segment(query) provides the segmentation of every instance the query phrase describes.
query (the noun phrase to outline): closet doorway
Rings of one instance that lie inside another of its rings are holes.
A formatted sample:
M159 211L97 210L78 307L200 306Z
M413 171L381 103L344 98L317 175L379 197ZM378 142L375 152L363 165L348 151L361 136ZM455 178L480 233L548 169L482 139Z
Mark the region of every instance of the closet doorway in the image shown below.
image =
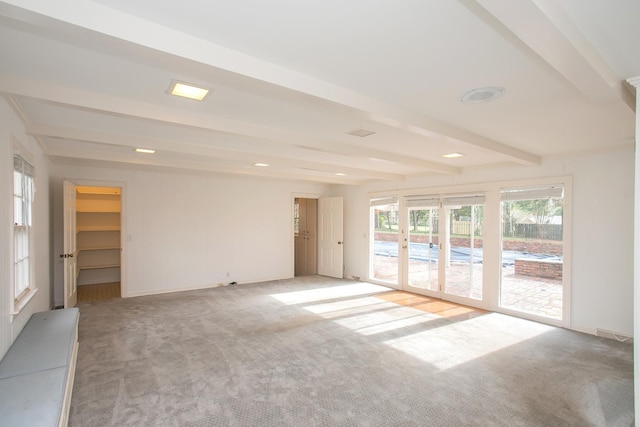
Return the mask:
M78 302L88 302L121 297L121 187L76 186L75 194L76 200L76 225L75 230L77 254L77 296Z
M313 275L317 274L317 229L318 207L318 199L308 198L294 198L294 272L295 276L300 276Z

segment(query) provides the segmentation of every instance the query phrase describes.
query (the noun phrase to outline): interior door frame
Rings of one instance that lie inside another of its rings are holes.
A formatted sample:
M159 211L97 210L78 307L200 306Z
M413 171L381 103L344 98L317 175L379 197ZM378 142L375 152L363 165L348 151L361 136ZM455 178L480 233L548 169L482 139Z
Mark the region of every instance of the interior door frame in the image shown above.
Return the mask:
M317 256L318 274L330 277L343 279L344 271L344 198L340 196L334 197L321 197L318 201L318 209ZM329 253L329 266L323 261L325 252ZM326 204L330 204L328 216L324 209ZM339 213L335 208L335 202L339 202ZM325 232L325 228L329 228L328 233Z
M76 239L76 193L75 195L77 185L71 180L64 179L63 184L63 249L59 256L63 259L63 307L68 308L75 307L77 303L77 279L78 273L77 269L78 255Z
M294 192L291 193L290 218L289 222L290 224L290 249L291 253L290 262L290 272L289 274L291 278L295 278L295 238L294 240L295 232L294 216L295 204L295 200L299 198L302 199L320 199L321 195L317 193L304 193Z
M69 178L64 178L65 181L71 181L77 186L115 187L120 188L121 190L120 200L121 204L120 217L120 287L121 298L128 298L127 267L126 247L125 243L132 240L132 236L127 234L127 218L126 211L127 213L126 189L127 183L123 181L97 180Z

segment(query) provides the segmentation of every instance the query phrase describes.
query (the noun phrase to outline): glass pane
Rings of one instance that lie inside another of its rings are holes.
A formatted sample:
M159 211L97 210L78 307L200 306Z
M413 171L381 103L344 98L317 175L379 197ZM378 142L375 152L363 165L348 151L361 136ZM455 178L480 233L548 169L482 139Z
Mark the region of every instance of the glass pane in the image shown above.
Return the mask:
M391 204L371 207L371 233L372 237L371 264L371 268L370 277L374 279L390 283L397 284L399 275L398 248L398 202Z
M445 292L449 294L472 299L481 300L483 292L482 282L483 278L483 241L482 237L483 215L483 205L468 205L459 207L448 207L449 219L449 250L446 264L446 271Z
M563 197L526 200L502 201L502 270L500 300L500 306L509 309L555 319L562 319L563 273Z
M27 258L15 264L15 295L17 296L23 292L28 287L29 259Z
M13 204L14 210L14 225L23 225L24 223L23 206L22 198L20 197L14 196Z
M19 261L24 258L28 257L29 249L29 244L27 228L23 226L18 227L14 227L14 251L15 257L14 261Z
M294 206L294 233L299 233L300 209L299 199L295 199Z
M14 171L13 175L14 191L14 195L17 196L22 196L22 175L20 172Z
M408 247L409 255L409 275L408 282L410 286L437 291L439 289L438 280L438 245L439 209L437 208L409 208L408 213L409 217L408 224L409 243Z

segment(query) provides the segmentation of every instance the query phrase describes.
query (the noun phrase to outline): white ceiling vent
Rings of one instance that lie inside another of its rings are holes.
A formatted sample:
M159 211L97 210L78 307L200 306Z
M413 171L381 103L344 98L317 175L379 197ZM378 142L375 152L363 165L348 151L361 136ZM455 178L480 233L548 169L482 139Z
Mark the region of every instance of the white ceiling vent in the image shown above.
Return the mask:
M360 137L366 137L376 133L375 131L371 131L366 129L365 129L362 128L358 129L347 132L349 134Z
M498 98L502 96L505 92L505 88L501 87L483 87L470 90L461 95L460 100L461 102L471 104L488 102Z

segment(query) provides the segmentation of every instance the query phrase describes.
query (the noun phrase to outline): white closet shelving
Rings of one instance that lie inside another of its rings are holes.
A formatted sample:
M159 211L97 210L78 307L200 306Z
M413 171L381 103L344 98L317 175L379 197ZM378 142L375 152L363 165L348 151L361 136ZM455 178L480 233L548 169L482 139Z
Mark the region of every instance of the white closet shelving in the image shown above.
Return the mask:
M121 197L119 188L91 187L79 187L76 196L76 223L78 258L78 285L120 282L120 259Z

